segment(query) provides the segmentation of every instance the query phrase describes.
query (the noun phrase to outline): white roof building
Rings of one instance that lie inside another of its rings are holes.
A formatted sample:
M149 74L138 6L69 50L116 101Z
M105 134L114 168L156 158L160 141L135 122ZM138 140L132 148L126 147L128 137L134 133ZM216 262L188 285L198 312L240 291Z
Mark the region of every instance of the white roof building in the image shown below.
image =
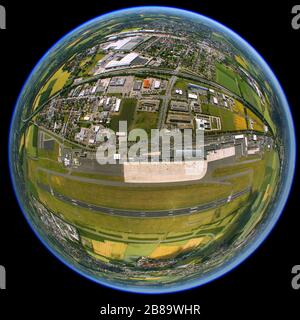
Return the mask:
M98 85L95 85L92 89L91 93L94 94L96 91L98 87Z
M159 80L155 80L154 84L154 88L157 89L161 88L160 87L160 83L161 84Z
M242 134L238 135L235 135L234 138L237 139L243 139L244 137L244 135Z
M213 97L213 100L214 104L218 104L218 99L215 97Z
M121 99L117 98L116 101L114 108L114 112L119 112L121 101Z
M196 125L198 130L205 130L205 121L206 120L197 118L195 119L196 121Z
M197 94L191 93L189 93L188 96L189 99L197 99Z
M130 65L134 59L135 60L139 55L140 54L133 52L131 52L125 56L120 60L113 60L108 63L105 67L105 69L115 68L120 67L130 66Z
M105 47L102 49L107 50L111 49L115 50L118 50L122 48L122 47L128 43L133 39L135 38L132 37L126 37L128 38L124 38L116 41L109 44Z

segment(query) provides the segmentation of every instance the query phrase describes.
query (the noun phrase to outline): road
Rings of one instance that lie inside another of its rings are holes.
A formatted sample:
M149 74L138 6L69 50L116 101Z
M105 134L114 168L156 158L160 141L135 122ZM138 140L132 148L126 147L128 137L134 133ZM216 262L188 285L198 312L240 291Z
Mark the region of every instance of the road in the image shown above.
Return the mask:
M172 94L172 90L177 80L177 75L180 69L180 65L178 65L178 66L174 72L169 81L166 89L166 93L163 99L162 105L160 109L160 112L158 122L158 128L162 129L165 122L167 112L170 100L171 100Z
M216 208L225 204L251 191L250 187L240 191L232 194L228 197L220 199L203 204L197 205L193 207L183 208L169 210L149 211L129 210L109 208L95 205L81 201L76 199L72 199L55 191L48 185L42 184L40 182L39 187L45 191L50 193L57 199L62 201L82 208L115 216L125 217L144 218L156 218L170 216L175 216L186 215L207 210Z

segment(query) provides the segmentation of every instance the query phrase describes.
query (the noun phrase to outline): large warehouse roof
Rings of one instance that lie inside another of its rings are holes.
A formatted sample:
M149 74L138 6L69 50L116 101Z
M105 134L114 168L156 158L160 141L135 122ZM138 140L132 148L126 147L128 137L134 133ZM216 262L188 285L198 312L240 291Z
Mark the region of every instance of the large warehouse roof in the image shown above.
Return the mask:
M107 45L104 49L105 50L111 49L111 48L115 50L117 50L121 48L123 46L129 42L134 38L130 37L127 37L129 38L124 38L111 43Z
M137 53L133 52L131 53L130 53L125 56L120 60L113 60L108 63L105 67L105 69L114 68L116 67L129 66L133 60L134 60L140 55Z

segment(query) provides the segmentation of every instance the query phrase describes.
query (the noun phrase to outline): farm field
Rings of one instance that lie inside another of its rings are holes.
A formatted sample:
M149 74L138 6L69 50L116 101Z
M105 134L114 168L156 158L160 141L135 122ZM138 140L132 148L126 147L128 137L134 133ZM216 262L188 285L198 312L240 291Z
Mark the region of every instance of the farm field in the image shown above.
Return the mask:
M233 70L230 69L220 64L216 64L216 82L223 86L234 93L240 96L241 94L239 88L238 81L238 77Z

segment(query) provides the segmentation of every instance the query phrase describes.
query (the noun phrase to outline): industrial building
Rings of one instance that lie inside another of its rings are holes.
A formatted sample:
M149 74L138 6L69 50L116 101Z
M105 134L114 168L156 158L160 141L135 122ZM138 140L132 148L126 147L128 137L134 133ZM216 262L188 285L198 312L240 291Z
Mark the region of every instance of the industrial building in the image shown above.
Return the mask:
M150 79L145 79L143 82L143 88L146 89L150 89L152 82Z
M116 51L117 50L129 51L133 49L138 44L142 41L143 41L143 37L126 37L113 42L104 47L103 50L107 50L111 49Z
M191 99L195 99L195 101L198 97L197 94L193 93L188 93L188 98Z
M158 80L155 80L154 85L154 89L159 89L161 84L162 83Z
M125 84L126 78L124 77L115 77L111 78L109 85L112 86L123 86Z
M170 104L170 107L172 111L184 112L188 112L189 110L188 104L186 102L182 101L176 101L172 100Z
M133 89L135 91L139 91L141 89L142 85L142 81L141 80L137 80L134 82Z
M121 67L125 67L130 66L133 61L137 58L138 58L139 54L134 52L130 52L132 53L129 53L119 60L113 60L108 63L105 67L105 69L109 69Z

